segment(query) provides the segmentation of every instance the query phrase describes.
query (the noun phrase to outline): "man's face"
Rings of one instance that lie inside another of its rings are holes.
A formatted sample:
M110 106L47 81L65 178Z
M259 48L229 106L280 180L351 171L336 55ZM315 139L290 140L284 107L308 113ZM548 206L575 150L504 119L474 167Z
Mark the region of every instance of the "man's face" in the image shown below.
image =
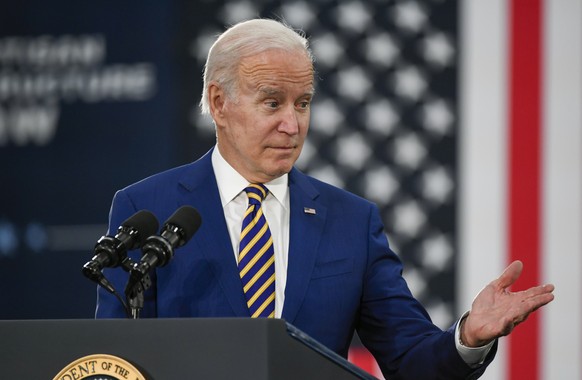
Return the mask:
M313 69L311 61L304 53L290 52L279 50L269 50L261 54L243 59L239 67L238 76L238 89L230 99L217 86L209 92L213 117L217 128L218 147L225 160L250 182L268 182L290 171L300 154L309 125L310 104L313 93Z

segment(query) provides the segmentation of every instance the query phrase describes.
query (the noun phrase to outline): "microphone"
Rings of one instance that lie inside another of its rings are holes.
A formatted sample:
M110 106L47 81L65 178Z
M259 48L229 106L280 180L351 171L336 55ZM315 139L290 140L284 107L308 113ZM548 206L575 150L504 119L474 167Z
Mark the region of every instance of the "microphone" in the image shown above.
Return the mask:
M112 285L106 280L101 271L106 267L117 267L127 258L127 251L137 248L143 244L147 237L155 233L158 229L159 224L157 218L150 211L144 210L139 211L122 223L114 237L108 236L102 236L97 242L94 250L95 254L93 258L83 266L82 272L85 276L101 285L110 291L114 291Z
M170 261L174 254L174 248L179 248L188 242L200 227L201 223L201 217L197 210L190 206L182 206L167 219L159 236L151 236L147 238L142 248L143 256L139 263L134 263L131 269L130 274L129 288L133 287L134 285L147 275L150 270L156 267L163 267Z

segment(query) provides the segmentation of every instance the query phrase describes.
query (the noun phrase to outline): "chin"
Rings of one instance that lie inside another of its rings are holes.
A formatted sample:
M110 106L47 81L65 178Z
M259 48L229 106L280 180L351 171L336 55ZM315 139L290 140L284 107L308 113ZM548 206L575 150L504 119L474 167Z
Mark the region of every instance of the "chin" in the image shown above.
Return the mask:
M279 177L290 172L292 168L292 166L286 165L287 166L282 166L269 171L270 176L274 179Z

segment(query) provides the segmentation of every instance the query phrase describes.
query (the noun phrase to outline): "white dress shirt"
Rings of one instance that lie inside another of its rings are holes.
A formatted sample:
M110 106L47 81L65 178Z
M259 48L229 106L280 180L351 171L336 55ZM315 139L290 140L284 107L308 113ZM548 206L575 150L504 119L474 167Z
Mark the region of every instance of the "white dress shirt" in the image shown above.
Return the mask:
M263 212L269 226L273 240L275 260L275 318L281 318L287 274L290 218L288 175L286 174L276 179L264 184L270 192L262 203ZM239 243L243 216L248 206L248 197L244 190L250 183L236 171L222 156L217 145L212 154L212 163L215 174L221 201L233 250L233 259L238 262ZM470 348L462 345L460 341L460 324L458 322L455 333L455 342L457 350L465 362L472 366L482 364L493 344L493 342L483 347L475 348Z
M284 302L287 273L289 238L289 221L290 217L289 204L288 175L286 174L264 185L268 188L269 193L261 206L272 236L275 260L275 317L280 319ZM244 190L249 185L248 181L232 168L224 159L216 146L212 154L212 163L216 178L222 205L233 250L233 259L238 263L239 246L243 215L248 206L248 197Z

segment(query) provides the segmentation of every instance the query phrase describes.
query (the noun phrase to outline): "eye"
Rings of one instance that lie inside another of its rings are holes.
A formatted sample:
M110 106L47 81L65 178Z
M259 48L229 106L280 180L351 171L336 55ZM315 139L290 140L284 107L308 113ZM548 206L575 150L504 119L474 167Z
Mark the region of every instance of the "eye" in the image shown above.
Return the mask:
M310 101L306 100L305 100L298 102L298 108L303 109L308 109L310 105Z
M269 108L276 109L279 105L280 104L276 101L269 101L265 102L265 105Z

